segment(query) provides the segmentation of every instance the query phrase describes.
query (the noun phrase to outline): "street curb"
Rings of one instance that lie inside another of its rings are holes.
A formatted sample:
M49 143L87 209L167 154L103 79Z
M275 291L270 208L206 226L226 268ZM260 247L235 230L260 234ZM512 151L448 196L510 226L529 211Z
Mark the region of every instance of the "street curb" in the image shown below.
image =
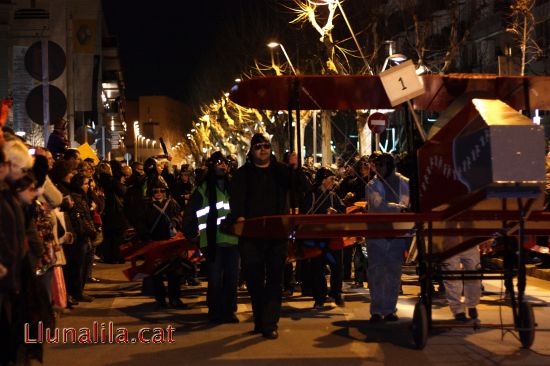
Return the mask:
M539 268L535 265L531 264L527 264L526 267L526 271L527 275L533 277L544 280L550 281L550 269L543 269ZM496 266L502 267L503 263L502 259L496 258L492 258L490 261L491 264L498 265Z

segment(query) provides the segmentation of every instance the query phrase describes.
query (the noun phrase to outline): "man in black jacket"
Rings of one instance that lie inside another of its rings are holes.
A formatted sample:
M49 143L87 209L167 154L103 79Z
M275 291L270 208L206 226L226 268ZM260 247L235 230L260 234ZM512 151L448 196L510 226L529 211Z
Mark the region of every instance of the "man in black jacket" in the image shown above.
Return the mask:
M254 217L289 214L288 198L291 170L287 165L277 162L272 154L271 145L267 137L258 133L252 137L247 163L237 170L232 182L230 200L231 211L238 221ZM284 267L288 244L287 240L263 238L259 239L241 238L239 242L243 270L252 302L254 320L255 324L254 333L261 333L265 338L274 339L278 338L277 325L280 315L282 296L282 284Z

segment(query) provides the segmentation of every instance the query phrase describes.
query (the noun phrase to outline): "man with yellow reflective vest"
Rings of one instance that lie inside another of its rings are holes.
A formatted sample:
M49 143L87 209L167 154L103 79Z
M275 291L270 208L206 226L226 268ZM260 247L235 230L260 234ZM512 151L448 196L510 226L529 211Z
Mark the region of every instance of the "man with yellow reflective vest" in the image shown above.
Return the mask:
M203 181L199 183L191 197L184 216L184 233L188 239L198 238L201 248L206 254L208 270L208 283L207 300L209 321L213 323L236 323L240 322L235 314L237 307L237 291L239 268L239 261L238 238L220 231L220 226L230 212L229 201L229 183L227 159L219 151L212 154L208 161L208 171Z

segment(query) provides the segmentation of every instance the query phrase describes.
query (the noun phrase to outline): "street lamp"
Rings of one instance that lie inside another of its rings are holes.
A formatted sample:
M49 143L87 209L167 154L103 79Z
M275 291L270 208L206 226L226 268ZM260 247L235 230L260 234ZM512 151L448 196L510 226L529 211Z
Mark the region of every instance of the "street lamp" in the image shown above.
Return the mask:
M387 67L389 62L391 61L397 63L403 62L403 61L407 60L407 57L404 55L399 53L395 53L388 56L385 60L381 71L384 71Z
M139 121L135 120L133 124L134 140L134 160L137 161L138 161L138 156L137 143L139 132Z
M284 47L281 43L273 42L269 42L271 43L267 44L268 47L273 49L279 46L283 52L292 70L294 75L298 74L297 73L286 51Z
M395 41L391 40L385 41L385 43L388 44L388 56L385 60L381 71L384 71L387 67L390 61L397 63L403 62L404 61L408 59L405 55L398 53L394 53Z

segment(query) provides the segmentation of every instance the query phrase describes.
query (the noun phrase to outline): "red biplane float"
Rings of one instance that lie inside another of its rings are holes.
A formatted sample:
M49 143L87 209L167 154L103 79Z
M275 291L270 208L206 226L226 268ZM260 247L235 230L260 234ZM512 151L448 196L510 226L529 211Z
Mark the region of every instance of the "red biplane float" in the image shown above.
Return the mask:
M133 281L142 279L153 274L158 273L169 265L179 261L186 261L190 263L197 263L202 259L202 255L197 245L186 239L183 234L178 232L174 238L168 240L145 242L131 242L120 250L126 261L131 261L131 267L123 271L128 280ZM139 265L138 261L143 261Z
M423 146L414 152L418 161L418 178L411 180L411 195L415 195L420 206L414 213L374 213L346 215L286 215L248 219L233 226L236 235L248 237L276 237L290 240L353 237L385 237L416 236L418 244L418 270L421 293L413 314L412 329L414 342L419 349L425 347L430 328L460 326L456 324L438 324L432 320L432 282L436 279L503 279L511 301L514 323L500 326L518 331L523 348L529 348L534 341L535 329L534 313L524 297L526 277L523 249L524 235L550 235L550 213L542 212L543 186L545 182L544 134L542 127L535 125L517 110L550 109L550 77L505 77L460 74L456 75L421 75L425 93L414 100L414 108L442 113ZM384 109L392 107L379 76L372 75L340 76L291 76L264 77L243 81L232 89L230 98L239 105L261 109L287 110L297 109ZM520 245L506 250L503 270L462 271L455 273L440 270L438 262L495 237L518 238ZM513 286L513 279L517 275L517 293Z

